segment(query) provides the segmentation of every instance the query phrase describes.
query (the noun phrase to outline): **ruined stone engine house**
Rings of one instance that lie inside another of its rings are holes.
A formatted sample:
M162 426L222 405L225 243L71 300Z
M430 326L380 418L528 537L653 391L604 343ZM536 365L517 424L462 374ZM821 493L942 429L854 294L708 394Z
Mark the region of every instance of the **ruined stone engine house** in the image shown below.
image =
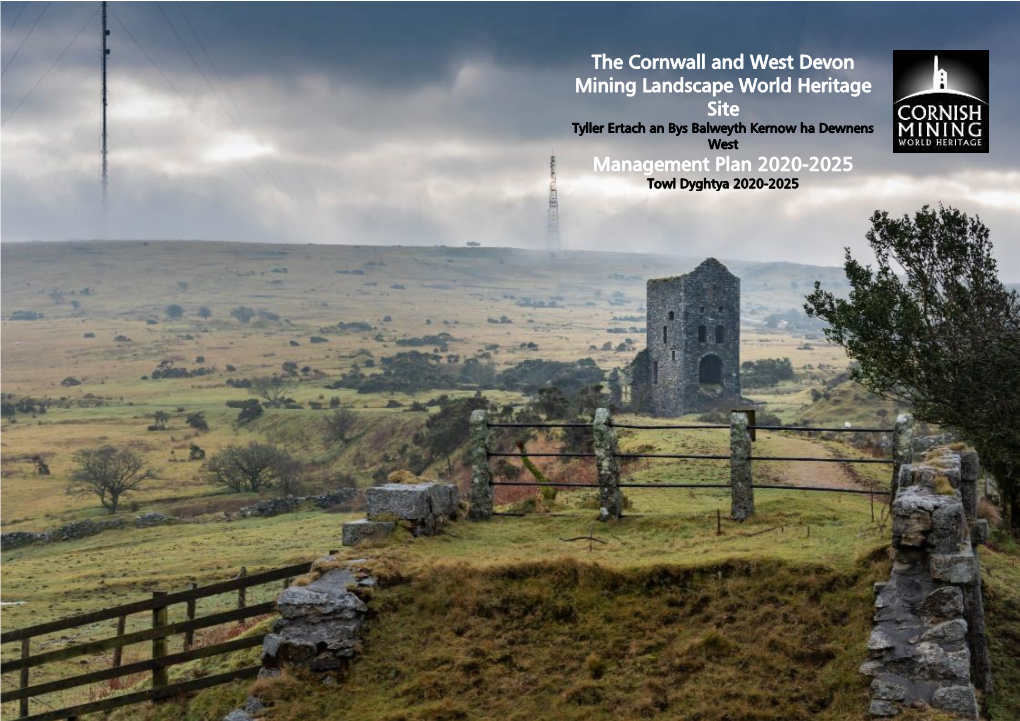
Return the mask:
M739 370L740 280L716 259L710 257L686 275L649 280L647 284L647 343L652 404L656 416L675 417L694 412L729 407L741 399Z

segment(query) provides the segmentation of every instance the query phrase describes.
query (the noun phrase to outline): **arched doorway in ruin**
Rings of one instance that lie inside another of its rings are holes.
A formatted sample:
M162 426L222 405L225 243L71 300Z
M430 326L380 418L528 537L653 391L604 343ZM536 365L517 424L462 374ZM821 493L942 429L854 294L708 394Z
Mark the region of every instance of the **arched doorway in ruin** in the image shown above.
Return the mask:
M723 365L721 360L717 355L709 354L702 358L699 365L699 384L703 390L711 392L721 389L723 378Z

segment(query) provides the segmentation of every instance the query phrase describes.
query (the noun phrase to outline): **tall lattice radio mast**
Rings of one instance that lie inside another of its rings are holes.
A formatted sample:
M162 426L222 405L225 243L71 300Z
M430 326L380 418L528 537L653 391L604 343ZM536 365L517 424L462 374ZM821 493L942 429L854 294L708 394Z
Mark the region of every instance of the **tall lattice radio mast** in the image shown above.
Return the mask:
M551 154L550 169L549 203L547 225L547 251L552 253L560 250L560 230L556 172L556 156Z
M108 178L108 160L107 109L108 102L107 83L107 67L110 50L107 46L107 40L110 33L107 24L107 1L101 2L102 38L101 78L102 82L101 97L101 168L103 228L102 228L104 240L107 234L107 200Z

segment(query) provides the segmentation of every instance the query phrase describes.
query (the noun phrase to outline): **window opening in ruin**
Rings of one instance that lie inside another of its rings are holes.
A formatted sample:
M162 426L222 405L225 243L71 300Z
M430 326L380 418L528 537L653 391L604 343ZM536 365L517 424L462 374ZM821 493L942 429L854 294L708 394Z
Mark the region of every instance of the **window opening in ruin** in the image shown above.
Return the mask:
M672 351L671 352L671 358L674 362L676 359L676 351L674 350Z
M668 326L663 326L663 342L665 345L668 341Z
M669 311L668 318L671 322L675 320L675 312L673 311Z
M698 340L702 343L706 342L707 338L707 330L706 326L702 325L698 329Z
M658 362L653 360L653 384L658 384Z
M725 336L725 330L723 325L717 325L715 329L715 339L716 343L723 343Z

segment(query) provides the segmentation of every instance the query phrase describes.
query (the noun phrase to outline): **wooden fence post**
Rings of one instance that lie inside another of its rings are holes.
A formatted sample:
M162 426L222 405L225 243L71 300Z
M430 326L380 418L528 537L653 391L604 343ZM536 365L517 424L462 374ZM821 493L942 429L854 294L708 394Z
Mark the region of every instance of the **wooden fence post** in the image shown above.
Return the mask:
M19 715L26 718L29 714L29 698L25 697L19 701ZM28 688L30 678L29 674L30 668L23 668L20 672L20 688ZM21 644L21 658L27 658L30 654L30 638L24 638Z
M900 414L895 421L892 442L893 475L891 483L890 504L894 501L897 493L901 466L912 463L914 420L910 414Z
M492 516L494 500L494 492L489 464L489 450L490 434L487 421L487 413L483 410L474 410L470 418L470 447L471 469L470 506L468 519L474 521L489 520Z
M194 620L196 616L196 605L197 601L194 597L186 601L186 615L188 620ZM184 651L190 650L194 644L194 629L185 632L184 645ZM190 582L188 586L189 590L194 590L198 588L197 582Z
M742 522L754 514L754 494L752 481L751 456L751 438L749 430L749 414L745 411L733 411L730 417L731 473L731 518Z
M123 646L119 646L114 650L113 663L112 665L115 669L121 665L123 656ZM126 615L121 615L118 618L116 633L117 637L121 636L125 633L126 623Z
M617 435L611 425L611 414L608 408L600 408L595 411L593 425L594 447L596 459L599 490L600 520L606 521L619 519L622 514L622 495L619 488L620 467L617 459L618 451Z
M168 624L168 609L166 605L152 609L152 625L154 629ZM167 655L168 638L164 637L152 639L152 660L157 659ZM160 668L153 668L152 675L152 685L154 689L168 684L168 670L165 666ZM167 591L153 591L153 600L167 595Z
M238 609L242 609L246 607L246 593L247 587L242 586L238 591L238 600L237 605ZM247 570L246 567L242 567L239 572L237 578L246 578L247 574ZM245 620L239 620L237 623L238 627L243 626Z

